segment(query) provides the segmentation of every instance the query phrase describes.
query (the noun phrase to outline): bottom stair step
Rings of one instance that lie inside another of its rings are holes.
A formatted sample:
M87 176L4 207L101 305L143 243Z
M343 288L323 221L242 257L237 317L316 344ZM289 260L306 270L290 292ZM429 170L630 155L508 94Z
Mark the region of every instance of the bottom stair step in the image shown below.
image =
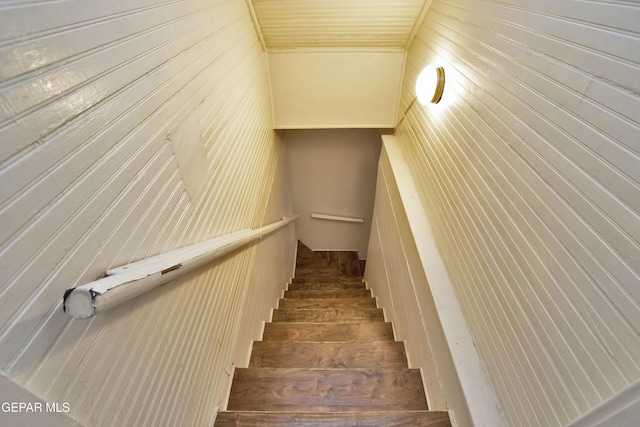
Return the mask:
M385 411L424 410L428 409L420 372L416 369L306 369L284 368L238 368L235 373L227 409L239 411L290 411L301 412L362 411L381 410Z
M241 427L258 426L269 427L273 426L292 427L345 427L349 426L374 427L410 426L415 427L451 427L448 413L444 411L403 411L381 412L356 412L334 413L305 413L283 412L220 412L216 418L215 427Z

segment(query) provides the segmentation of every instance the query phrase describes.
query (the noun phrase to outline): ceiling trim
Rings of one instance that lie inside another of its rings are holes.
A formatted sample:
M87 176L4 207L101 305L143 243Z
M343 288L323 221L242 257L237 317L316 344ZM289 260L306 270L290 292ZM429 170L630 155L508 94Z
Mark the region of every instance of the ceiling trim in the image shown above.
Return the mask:
M404 84L406 76L405 70L406 72L407 57L408 53L405 49L402 64L401 72L401 76L397 93L396 106L396 113L394 123L394 129L397 127L401 118L400 116L402 112L401 107L401 102Z
M257 15L254 8L252 0L245 0L245 4L246 3L256 32L259 40L261 44L263 51L267 52L267 47L264 38L261 27L259 23Z
M275 105L273 87L272 80L273 80L272 76L270 63L269 58L269 52L265 50L264 54L266 67L267 80L269 93L269 98L271 105L271 114L272 124L275 130L275 127L276 120Z
M422 8L414 24L411 32L408 38L405 46L405 50L409 51L408 50L424 20L427 12L431 5L434 0L425 0L423 4Z
M344 125L340 124L336 125L332 124L326 125L305 125L285 124L274 127L274 130L284 131L289 130L314 130L337 129L374 129L391 130L395 129L393 123L365 123L363 124L352 124Z
M393 53L406 52L405 48L397 47L301 47L297 48L267 48L267 52L275 54L298 53L352 53L350 52L359 53L369 52L378 53Z

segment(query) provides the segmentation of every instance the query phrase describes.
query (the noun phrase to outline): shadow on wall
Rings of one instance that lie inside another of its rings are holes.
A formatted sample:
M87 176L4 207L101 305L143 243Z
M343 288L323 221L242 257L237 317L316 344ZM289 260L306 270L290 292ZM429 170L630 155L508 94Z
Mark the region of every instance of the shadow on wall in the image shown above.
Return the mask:
M381 146L380 131L373 129L322 129L318 130L286 130L284 139L289 151L292 179L293 209L300 217L295 224L298 238L315 251L357 251L360 259L366 258L373 209L378 162ZM364 223L334 221L311 218L311 214L321 214L364 219Z

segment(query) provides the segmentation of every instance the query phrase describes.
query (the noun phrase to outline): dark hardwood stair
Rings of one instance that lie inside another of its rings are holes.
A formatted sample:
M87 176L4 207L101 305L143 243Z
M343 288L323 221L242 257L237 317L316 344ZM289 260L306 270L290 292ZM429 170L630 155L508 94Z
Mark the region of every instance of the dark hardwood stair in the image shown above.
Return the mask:
M362 282L353 280L346 281L332 280L328 279L324 282L318 281L309 281L303 280L292 282L287 289L292 290L329 290L352 289L362 289Z
M262 341L254 343L248 368L236 368L234 375L227 410L219 413L214 426L420 426L443 427L451 426L447 411L429 411L419 369L409 369L403 343L395 341L391 324L384 321L383 313L362 282L361 277L350 277L330 266L324 258L299 244L295 277L274 311L272 321L266 324Z
M362 369L383 368L408 368L404 346L402 342L386 341L352 342L295 342L261 341L254 344L249 367L263 368L267 367L276 368L285 366L293 368L358 368Z
M289 411L312 412L385 410L426 410L427 406L419 371L414 369L310 369L288 368L240 368L235 371L231 397L228 403L228 410L258 411Z
M330 342L369 342L383 340L394 340L393 330L390 323L377 322L363 323L301 323L297 322L287 323L269 323L265 325L265 331L263 337L263 341L307 341Z
M377 309L375 299L363 297L361 298L353 297L355 298L333 298L329 299L315 298L293 298L280 300L278 309L313 309L336 308L347 308L356 309L360 308Z
M363 321L377 319L384 320L382 309L375 309L365 308L361 309L343 308L316 308L314 309L287 309L283 310L279 309L273 310L273 322L338 322L342 323Z
M337 287L350 288L361 288L362 284L363 278L359 276L347 276L343 277L333 276L321 276L317 277L307 276L298 276L290 280L289 288L294 288L308 284L313 284L326 285L330 287L332 284Z
M447 427L451 426L447 412L441 411L386 411L382 412L368 411L362 411L355 413L347 412L341 413L337 412L325 413L273 412L269 411L255 412L236 411L220 413L216 421L216 426L223 427L275 426L288 427L328 427L347 426L370 427L397 427L401 426L422 427Z
M333 289L323 290L319 289L307 290L287 290L284 294L285 298L352 298L371 298L370 290L363 288L351 288L349 289Z

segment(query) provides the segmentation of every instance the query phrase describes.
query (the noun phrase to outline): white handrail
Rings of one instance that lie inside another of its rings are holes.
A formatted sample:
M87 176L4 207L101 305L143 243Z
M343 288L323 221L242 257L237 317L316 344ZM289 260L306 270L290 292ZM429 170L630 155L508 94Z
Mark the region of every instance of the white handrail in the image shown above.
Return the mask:
M64 310L69 316L77 318L87 318L127 301L168 282L190 271L225 255L296 220L299 215L294 215L271 224L254 230L246 229L212 239L135 262L107 271L107 276L87 284L69 289L64 293L63 304Z
M323 219L328 220L345 222L364 223L365 220L362 218L351 217L331 215L313 213L312 212L311 217L317 219Z

